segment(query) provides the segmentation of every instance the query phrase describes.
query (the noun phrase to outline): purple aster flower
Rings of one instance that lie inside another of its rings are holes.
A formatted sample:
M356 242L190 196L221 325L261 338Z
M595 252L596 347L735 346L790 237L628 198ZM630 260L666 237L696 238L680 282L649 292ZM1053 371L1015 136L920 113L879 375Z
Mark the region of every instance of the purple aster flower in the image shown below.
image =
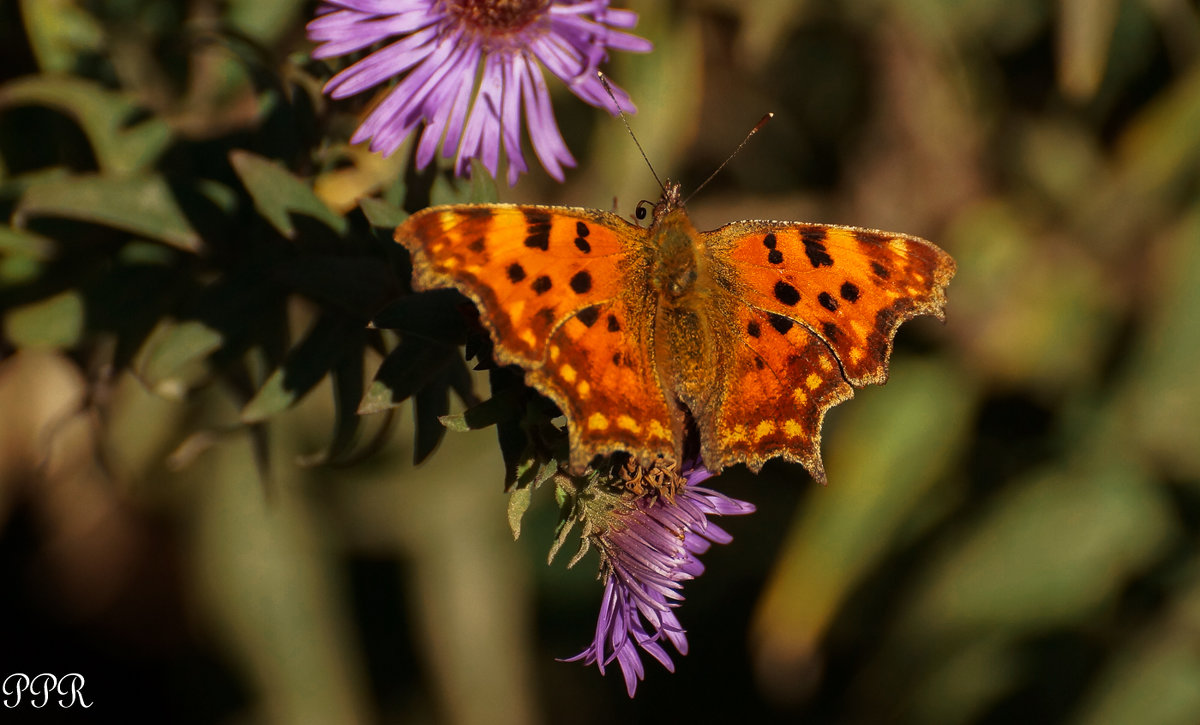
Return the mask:
M557 180L563 181L562 167L575 165L557 126L541 66L563 80L574 94L590 104L617 112L595 72L610 48L645 53L653 47L648 40L616 29L634 27L638 16L629 10L609 9L609 0L325 0L307 27L309 38L319 44L312 56L326 58L357 52L386 40L397 39L336 74L324 88L334 99L354 95L406 73L374 108L350 140L355 143L371 138L370 149L391 155L420 122L426 124L416 151L417 168L424 168L433 158L439 141L447 158L456 148L455 170L465 176L474 157L495 177L502 145L508 160L507 178L510 185L527 169L521 150L521 126L524 113L532 146L544 169ZM620 110L635 111L626 92L612 85Z
M739 515L754 512L754 505L697 485L713 475L701 466L683 473L686 482L673 497L660 493L637 497L623 509L615 509L606 529L593 534L593 543L600 551L605 587L594 640L583 652L567 660L597 665L603 675L606 666L616 660L622 671L630 698L644 674L639 647L673 673L674 663L662 642L667 641L682 655L687 655L687 638L674 610L683 600L682 583L698 576L705 570L698 558L713 543L728 543L733 537L707 519L713 515Z

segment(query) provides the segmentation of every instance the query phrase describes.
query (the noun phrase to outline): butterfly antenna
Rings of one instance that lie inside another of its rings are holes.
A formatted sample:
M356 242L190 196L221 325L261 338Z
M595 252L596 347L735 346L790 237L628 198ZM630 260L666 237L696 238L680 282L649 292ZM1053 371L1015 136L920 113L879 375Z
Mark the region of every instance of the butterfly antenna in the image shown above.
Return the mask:
M664 185L658 176L629 124L625 113L615 95L609 83L607 78L602 71L597 70L596 73L605 90L613 102L626 129L642 156L659 186L665 193L666 189Z
M720 172L746 145L752 137L766 125L774 116L773 112L768 112L748 133L742 141L726 159L719 165L717 169L698 186L684 201L684 205L720 173Z

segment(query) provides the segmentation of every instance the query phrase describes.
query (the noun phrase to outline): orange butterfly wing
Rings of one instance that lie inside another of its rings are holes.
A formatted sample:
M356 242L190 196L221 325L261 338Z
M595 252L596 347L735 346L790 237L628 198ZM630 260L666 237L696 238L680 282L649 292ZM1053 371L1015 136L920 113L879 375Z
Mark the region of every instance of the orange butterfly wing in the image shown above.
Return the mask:
M522 366L528 383L553 400L568 419L572 469L580 473L595 455L625 450L644 460L673 453L681 446L681 423L664 396L649 350L637 341L645 338L644 321L653 317L644 307L651 302L630 291L645 288L645 254L639 254L647 231L606 212L577 208L496 204L433 207L413 215L397 229L394 237L412 253L416 289L456 287L476 304L494 342L497 362Z
M734 361L718 392L720 403L708 424L700 426L706 462L713 469L744 461L754 470L776 455L802 463L818 481L825 481L819 450L821 421L827 409L852 396L852 388L886 381L888 360L896 330L906 319L927 314L944 319L945 288L955 271L954 261L941 249L917 237L857 228L786 222L743 221L704 234L715 259L730 263L741 288L733 291L742 303L733 333L743 344L735 346Z

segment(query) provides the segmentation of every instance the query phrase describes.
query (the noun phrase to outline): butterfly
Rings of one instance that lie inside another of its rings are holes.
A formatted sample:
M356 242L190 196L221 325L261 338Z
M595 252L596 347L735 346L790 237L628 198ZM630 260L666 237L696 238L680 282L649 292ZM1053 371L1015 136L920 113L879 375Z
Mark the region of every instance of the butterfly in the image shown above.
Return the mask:
M742 462L755 472L775 456L802 464L818 482L826 482L819 446L825 411L852 396L854 388L885 381L892 341L900 323L922 314L944 319L945 288L957 269L951 256L933 244L913 236L852 227L781 221L738 221L705 233L694 228L681 201L679 184L667 183L646 228L601 210L555 206L484 204L437 206L415 213L395 230L395 240L411 252L415 289L456 288L474 302L493 341L496 361L523 367L527 383L554 401L567 419L571 472L580 473L597 457L625 451L643 465L681 459L690 419L698 433L701 460L713 472Z

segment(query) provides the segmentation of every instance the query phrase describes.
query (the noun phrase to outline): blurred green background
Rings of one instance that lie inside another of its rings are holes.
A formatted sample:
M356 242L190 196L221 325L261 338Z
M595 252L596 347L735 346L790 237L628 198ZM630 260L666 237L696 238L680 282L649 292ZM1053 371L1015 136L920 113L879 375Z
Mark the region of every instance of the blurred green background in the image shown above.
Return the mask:
M405 348L414 331L365 330L374 313L407 290L407 261L389 240L391 225L428 200L483 198L489 190L407 170L405 150L385 161L344 143L369 97L332 105L318 95L330 67L308 60L303 27L315 4L296 0L0 0L0 315L0 673L81 672L94 707L44 714L57 722L450 723L733 721L837 723L1196 723L1200 715L1200 11L1188 0L937 0L632 2L655 53L615 58L606 70L639 104L631 122L657 171L694 189L768 110L777 117L688 208L701 229L748 217L842 223L921 234L957 258L946 326L920 319L901 329L887 387L866 389L828 415L824 448L830 485L819 489L799 467L772 463L757 477L736 469L712 483L760 510L722 523L736 540L710 552L679 613L693 647L672 676L653 663L635 701L627 699L619 676L560 662L590 641L601 592L592 556L574 569L544 565L557 511L540 495L516 544L506 526L503 468L494 430L443 434L435 417L488 390L449 343ZM500 199L630 210L657 188L621 125L558 88L559 123L580 164L560 186L536 169Z

